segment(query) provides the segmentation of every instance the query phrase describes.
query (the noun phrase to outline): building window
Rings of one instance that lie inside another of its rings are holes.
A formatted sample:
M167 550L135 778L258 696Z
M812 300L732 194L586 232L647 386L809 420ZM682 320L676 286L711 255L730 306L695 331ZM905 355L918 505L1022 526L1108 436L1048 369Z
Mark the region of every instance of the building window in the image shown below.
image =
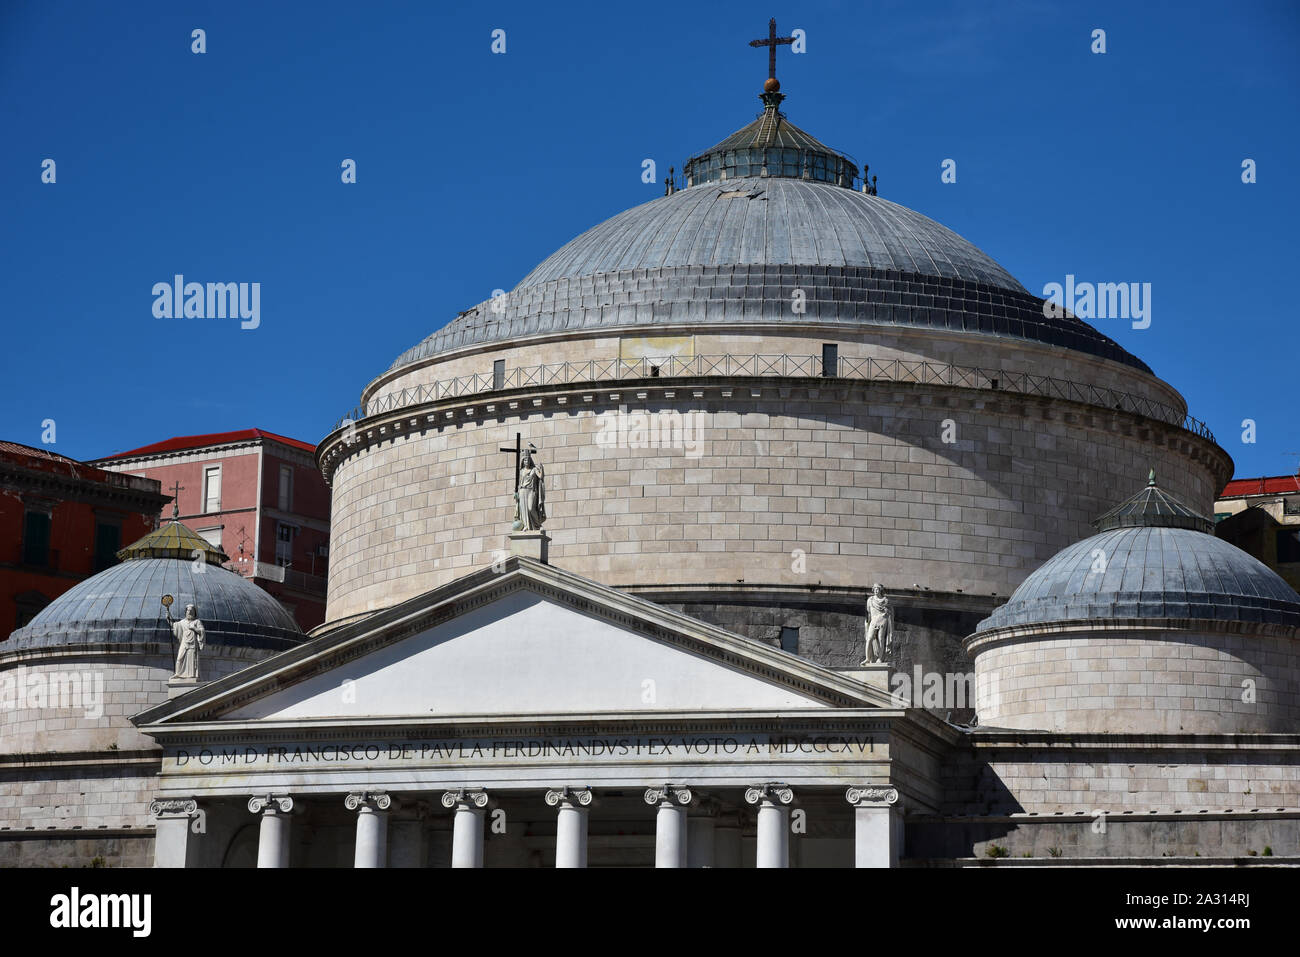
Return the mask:
M203 511L209 513L221 511L221 471L220 466L211 466L204 469L203 492Z
M505 360L494 360L493 367L493 390L500 390L504 388L505 378Z
M1277 564L1294 563L1300 562L1300 529L1279 529L1276 534L1277 558Z
M292 511L293 471L291 466L281 464L279 471L278 506L279 510L285 512Z
M222 526L213 527L197 529L197 534L211 545L219 549L221 548L222 538Z
M833 377L838 375L838 345L834 344L823 344L822 351L822 370L821 375L824 377Z
M780 636L780 646L782 650L791 654L798 654L798 649L799 627L782 626Z
M50 559L51 516L43 511L27 511L25 515L23 542L23 563L31 566L48 567Z
M116 522L96 522L95 533L95 545L94 568L96 572L109 568L117 563L117 553L121 548L121 528Z
M41 593L34 590L30 590L14 596L16 608L16 628L22 628L28 625L43 609L49 605L51 600ZM9 636L5 635L0 640L3 640Z
M292 561L292 548L296 528L292 525L285 523L277 523L276 556L276 564L286 568Z

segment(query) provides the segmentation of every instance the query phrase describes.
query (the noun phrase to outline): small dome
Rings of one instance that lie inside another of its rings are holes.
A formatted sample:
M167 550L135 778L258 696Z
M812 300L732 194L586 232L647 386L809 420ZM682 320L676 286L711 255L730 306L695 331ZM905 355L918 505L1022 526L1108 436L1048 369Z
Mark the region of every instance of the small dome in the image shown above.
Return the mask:
M230 559L218 546L213 545L174 518L169 523L149 533L140 539L117 552L117 557L122 560L145 558L176 558L190 560L202 557L206 563L220 566Z
M1155 484L1154 474L1141 492L1102 515L1095 524L1104 531L1063 549L1024 580L1008 601L978 625L977 634L1004 627L1086 619L1170 618L1237 621L1300 626L1300 596L1272 570L1247 553L1209 533L1212 523Z
M87 579L53 601L26 626L15 631L0 648L11 650L86 644L130 644L170 643L172 638L160 600L165 593L173 596L172 617L183 616L186 604L196 604L209 643L280 650L302 641L304 636L292 617L271 594L234 572L213 564L198 564L189 559L148 557L127 560Z

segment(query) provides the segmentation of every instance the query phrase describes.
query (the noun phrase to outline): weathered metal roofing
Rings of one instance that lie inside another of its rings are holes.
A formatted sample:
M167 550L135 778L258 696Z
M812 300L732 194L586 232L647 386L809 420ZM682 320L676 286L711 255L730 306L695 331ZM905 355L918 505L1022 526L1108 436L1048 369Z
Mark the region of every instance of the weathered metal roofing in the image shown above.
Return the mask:
M392 370L457 348L542 334L652 326L720 324L785 325L801 321L842 324L847 327L898 326L1017 338L1076 350L1150 371L1144 363L1089 325L1072 317L1045 317L1041 299L1028 293L1009 273L965 239L920 214L880 198L823 183L758 177L686 188L620 214L580 235L538 265L508 295L470 309L393 361ZM806 296L806 311L796 315L790 306L796 288Z
M854 187L858 173L856 161L840 151L834 150L790 122L778 108L783 96L779 93L769 93L762 96L767 108L757 119L709 149L692 157L683 168L687 186L723 181L746 176L793 177L830 183L847 188Z
M535 267L515 288L515 292L558 279L583 277L632 269L658 269L685 266L782 265L836 268L860 267L976 282L1021 293L1026 290L1003 268L963 237L921 214L884 199L822 183L775 177L749 177L691 187L629 209L579 235Z
M180 558L191 560L201 557L209 564L220 565L230 559L219 547L213 545L178 521L172 520L116 553L120 560L135 560L143 558Z
M701 156L711 153L755 146L784 147L799 149L809 149L822 152L837 152L789 121L784 114L773 108L768 108L752 122L733 133L712 147L696 155Z
M1153 471L1149 478L1148 485L1135 495L1106 512L1092 523L1100 532L1123 527L1167 527L1186 528L1212 534L1215 526L1212 521L1157 485Z
M993 614L979 624L977 631L1078 619L1169 618L1247 621L1300 626L1300 596L1278 575L1249 554L1212 534L1214 524L1158 485L1152 472L1146 487L1096 520L1101 533L1067 547L1031 574Z
M172 616L183 616L186 604L195 604L209 643L278 649L304 640L300 627L274 597L250 581L222 567L180 558L139 558L123 562L82 581L42 610L27 626L16 630L0 649L9 650L84 644L136 645L172 641L160 600L164 594L173 595Z
M1277 574L1245 552L1212 535L1186 528L1154 527L1123 527L1100 533L1065 548L1029 576L1014 592L1009 600L978 625L977 634L997 628L1043 624L1062 621L1157 618L1227 620L1300 626L1300 596Z

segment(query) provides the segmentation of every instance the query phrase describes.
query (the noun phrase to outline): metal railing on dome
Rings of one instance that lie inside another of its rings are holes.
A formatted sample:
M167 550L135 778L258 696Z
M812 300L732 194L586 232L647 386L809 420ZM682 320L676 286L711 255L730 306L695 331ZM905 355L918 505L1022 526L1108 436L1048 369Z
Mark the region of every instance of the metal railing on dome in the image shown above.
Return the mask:
M1212 442L1215 438L1206 425L1175 407L1139 395L1054 377L916 360L838 357L830 370L823 367L823 356L726 354L636 359L595 359L506 369L504 376L490 372L465 375L385 394L351 410L336 422L334 431L366 418L432 402L517 389L573 384L698 377L809 377L882 382L943 385L1063 399L1151 418L1186 430Z

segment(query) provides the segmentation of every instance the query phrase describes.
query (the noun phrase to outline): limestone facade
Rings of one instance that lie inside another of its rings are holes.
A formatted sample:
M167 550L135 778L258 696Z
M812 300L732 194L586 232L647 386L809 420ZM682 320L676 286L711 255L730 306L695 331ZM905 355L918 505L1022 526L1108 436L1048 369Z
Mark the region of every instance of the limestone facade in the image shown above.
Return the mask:
M108 866L150 866L153 860L153 821L149 811L161 765L161 749L129 721L132 715L166 701L175 663L170 650L161 645L116 651L106 646L15 651L0 656L0 807L0 866L87 866L98 859ZM263 650L209 644L201 658L201 673L207 681L233 674L266 655Z
M328 620L386 607L492 562L504 552L511 504L508 457L498 451L520 432L537 445L547 472L552 562L608 584L751 583L869 588L870 584L1006 596L1032 570L1065 545L1087 535L1089 522L1153 464L1184 499L1207 508L1231 463L1213 442L1144 417L1051 398L932 386L807 379L720 380L641 380L622 387L530 389L473 401L450 400L366 422L351 446L337 433L321 445L334 486ZM699 444L685 448L618 448L600 442L621 410L660 422L693 423ZM943 442L945 419L955 425L955 442Z
M1185 732L1258 733L1292 731L1300 726L1300 646L1293 629L1255 624L1240 628L1215 627L1215 622L1148 622L1114 623L1031 629L1013 639L993 633L972 643L979 679L978 708L983 724L995 727L1059 731L1180 733Z

